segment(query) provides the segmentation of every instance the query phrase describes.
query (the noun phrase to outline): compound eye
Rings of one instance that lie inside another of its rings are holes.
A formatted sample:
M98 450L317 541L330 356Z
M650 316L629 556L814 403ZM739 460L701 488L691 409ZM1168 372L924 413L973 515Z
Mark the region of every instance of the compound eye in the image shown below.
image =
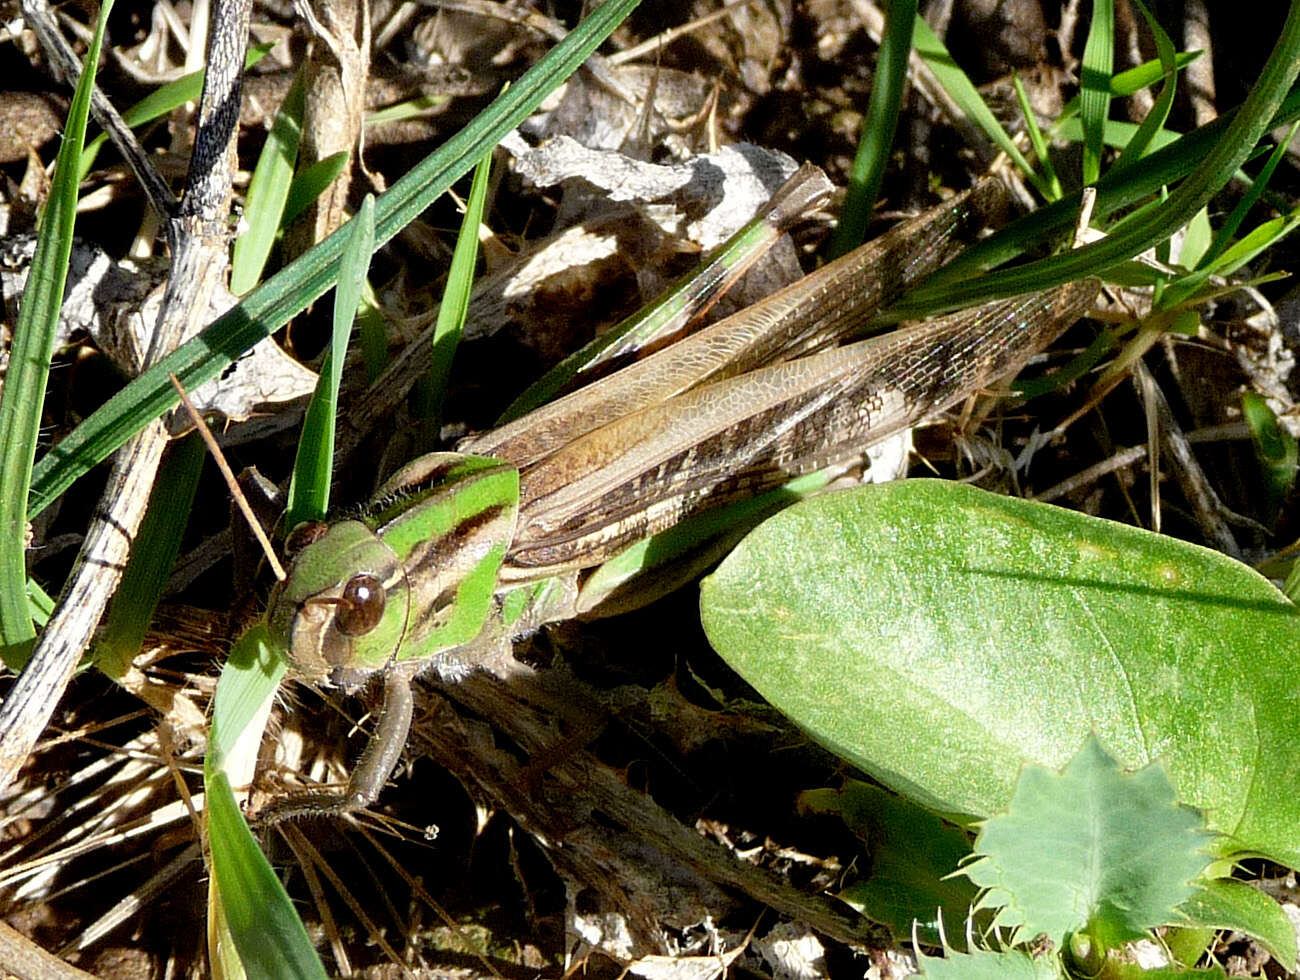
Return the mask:
M327 523L320 521L308 521L298 524L293 528L285 539L284 550L286 558L292 560L299 552L325 535L329 528Z
M386 597L382 582L376 576L366 573L362 573L354 576L346 583L336 609L334 623L337 630L345 636L354 637L363 635L373 630L379 623L383 615Z

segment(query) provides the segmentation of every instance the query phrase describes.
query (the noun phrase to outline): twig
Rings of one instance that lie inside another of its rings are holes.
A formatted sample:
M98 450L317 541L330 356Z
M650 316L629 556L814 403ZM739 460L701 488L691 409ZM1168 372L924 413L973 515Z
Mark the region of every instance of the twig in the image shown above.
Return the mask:
M287 576L260 522L254 514L250 505L220 448L207 425L177 377L173 374L168 375L178 394L182 406L193 422L227 484L232 496L262 549L277 580L284 581Z

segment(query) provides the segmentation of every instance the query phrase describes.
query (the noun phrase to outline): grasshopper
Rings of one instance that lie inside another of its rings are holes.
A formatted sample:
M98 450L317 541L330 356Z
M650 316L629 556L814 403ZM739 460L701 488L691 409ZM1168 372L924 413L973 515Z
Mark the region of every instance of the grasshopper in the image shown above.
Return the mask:
M395 473L356 518L299 526L289 536L290 572L272 594L266 622L298 679L353 689L382 678L384 702L377 729L342 796L319 794L287 801L272 814L354 810L373 802L400 758L413 712L412 678L428 669L452 679L522 632L568 616L598 614L610 596L589 572L628 547L727 502L772 491L791 479L861 455L864 449L1014 373L1089 309L1099 286L1092 280L1004 300L867 339L844 344L885 305L958 253L963 235L979 230L1005 203L1005 192L995 180L988 180L806 276L768 298L504 425L462 442L456 453L426 454ZM830 189L820 171L806 166L779 192L764 221L777 222L784 205L807 205Z

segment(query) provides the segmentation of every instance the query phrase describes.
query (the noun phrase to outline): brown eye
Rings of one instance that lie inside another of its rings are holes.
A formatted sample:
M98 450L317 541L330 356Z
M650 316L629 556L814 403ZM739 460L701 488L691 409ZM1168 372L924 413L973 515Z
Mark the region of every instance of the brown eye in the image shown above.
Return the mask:
M382 617L385 606L385 593L382 582L372 574L362 573L352 577L345 586L336 610L334 624L340 633L352 637L364 635L375 628Z
M309 545L323 537L328 530L329 525L321 521L308 521L296 525L290 532L285 541L284 547L285 557L290 560Z

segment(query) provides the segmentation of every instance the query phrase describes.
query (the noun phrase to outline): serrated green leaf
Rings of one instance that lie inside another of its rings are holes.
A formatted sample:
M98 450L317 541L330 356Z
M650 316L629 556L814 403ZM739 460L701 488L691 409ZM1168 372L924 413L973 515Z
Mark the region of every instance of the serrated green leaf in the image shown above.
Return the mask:
M921 974L934 980L1063 980L1067 975L1055 956L1032 958L1025 952L1018 950L994 951L976 950L969 954L950 953L943 958L918 955Z
M1023 765L1064 766L1090 731L1097 733L1128 769L1163 761L1183 801L1204 811L1211 827L1230 836L1215 844L1224 855L1262 852L1289 866L1300 866L1300 718L1294 660L1300 641L1300 613L1267 579L1221 554L1131 528L946 482L912 480L826 495L796 504L754 531L704 584L700 614L712 644L761 694L828 747L898 791L942 812L984 817L1005 807Z
M1045 935L1060 949L1073 933L1084 931L1105 949L1146 937L1150 930L1169 921L1193 892L1193 882L1211 862L1204 848L1208 840L1201 814L1180 804L1163 768L1156 762L1135 773L1125 774L1093 735L1060 775L1035 765L1023 770L1007 812L986 821L974 845L977 858L961 870L986 892L979 905L998 909L994 925L1010 929L1013 943Z
M1295 973L1297 964L1297 944L1296 929L1278 902L1244 882L1220 877L1206 883L1179 907L1186 925L1243 932L1257 940L1288 972Z
M800 795L800 810L840 815L848 827L867 842L871 860L868 876L842 890L837 897L875 921L889 926L900 942L913 937L928 945L940 945L944 937L959 947L965 924L978 893L969 879L951 874L972 852L966 833L940 820L935 814L870 784L852 780L841 790L813 790ZM942 912L942 927L936 917Z

